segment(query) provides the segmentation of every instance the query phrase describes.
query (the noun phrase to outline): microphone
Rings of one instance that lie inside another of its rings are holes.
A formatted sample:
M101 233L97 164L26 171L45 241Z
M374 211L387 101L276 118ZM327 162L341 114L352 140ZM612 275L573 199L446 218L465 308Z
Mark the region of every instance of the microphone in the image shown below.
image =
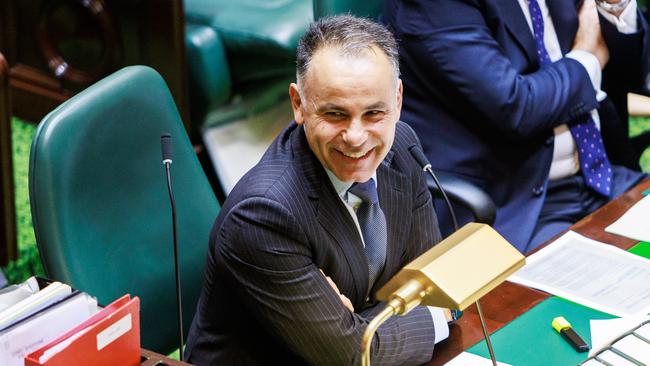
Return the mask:
M180 272L178 256L178 248L176 216L176 207L174 198L170 168L172 161L171 134L167 133L161 134L161 146L163 162L166 172L167 184L171 206L172 216L173 246L174 255L175 277L176 284L177 306L178 327L179 335L179 352L180 360L183 360L183 349L184 341L183 330L182 307L181 293Z
M418 164L422 167L423 171L427 172L430 174L441 193L445 201L451 216L454 228L454 233L447 239L444 242L455 237L464 237L459 233L459 229L456 217L450 201L447 195L439 181L433 172L431 165L423 152L418 145L409 146L409 151ZM473 296L472 299L476 306L487 347L493 366L497 366L497 363L484 319L481 307L479 300L480 296ZM421 288L421 284L418 286L411 283L404 285L404 290L400 288L396 293L401 292L405 294L404 298L414 302L413 297L413 289ZM402 299L401 303L397 301L395 295L389 304L394 303L396 307L393 310L395 313L406 310L404 306L400 307L404 302ZM523 255L518 257L515 252L513 255L513 260L517 262L517 269L524 265ZM510 245L500 235L496 234L500 239L493 241L497 243L501 242L500 247L502 243L508 244L509 245L503 245L507 251L513 252L507 247ZM418 260L436 251L431 249L421 256ZM380 293L386 290L388 284L377 293L379 299L380 297ZM470 231L473 229L465 229L469 226L465 226L461 231ZM468 258L471 253L477 252L475 250L470 250L468 253ZM495 281L489 289L496 287ZM488 226L489 230L496 232ZM459 264L463 260L459 259ZM416 303L421 303L421 299ZM390 310L384 310L387 312L392 311ZM485 288L483 294L489 291L485 291ZM450 288L454 288L454 286L450 286ZM504 281L499 280L499 283ZM491 242L493 240L486 240ZM402 296L398 294L397 297ZM482 242L484 240L478 240ZM511 267L508 271L512 269Z
M423 171L424 171L430 174L441 193L450 213L454 229L454 231L458 231L459 228L455 213L453 209L450 201L446 193L432 169L432 166L419 146L415 145L409 147L409 151L418 164L422 167Z
M163 164L172 164L171 136L170 133L165 133L161 135L161 145L163 161Z

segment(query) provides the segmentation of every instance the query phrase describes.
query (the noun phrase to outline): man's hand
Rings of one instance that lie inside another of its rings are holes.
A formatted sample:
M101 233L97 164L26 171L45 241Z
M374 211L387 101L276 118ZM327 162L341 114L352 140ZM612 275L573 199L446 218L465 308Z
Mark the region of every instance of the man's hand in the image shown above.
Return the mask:
M321 269L321 273L325 276L327 280L330 285L339 296L344 306L350 310L350 311L354 312L354 310L353 306L351 302L345 295L341 294L337 286L334 282L330 277L325 275L323 271Z
M573 50L581 50L592 53L598 60L602 70L609 60L609 51L602 35L596 5L594 0L584 0L579 12L579 26L574 41Z

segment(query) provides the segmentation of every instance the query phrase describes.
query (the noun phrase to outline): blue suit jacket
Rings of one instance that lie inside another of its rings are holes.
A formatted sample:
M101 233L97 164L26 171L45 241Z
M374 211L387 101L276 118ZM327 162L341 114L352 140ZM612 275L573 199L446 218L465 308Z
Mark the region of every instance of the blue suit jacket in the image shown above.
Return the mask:
M388 235L386 267L372 290L368 288L368 265L357 228L321 165L308 146L302 127L292 123L276 139L256 166L242 178L228 197L211 233L204 287L188 338L186 353L188 360L196 365L263 364L273 365L308 364L334 365L358 363L360 340L368 322L383 306L373 306L365 301L401 268L440 240L438 225L427 186L421 171L408 152L408 147L420 144L411 128L399 122L393 147L377 171L379 200L387 221ZM431 358L434 338L433 325L429 311L419 306L406 316L391 319L379 329L372 348L372 364L421 364ZM340 291L353 302L356 314L347 310L321 273L320 269L334 280Z
M602 131L611 161L622 163L618 149L626 149L626 137L614 134L621 131L621 116L627 124L626 91L640 90L647 71L646 22L639 14L640 33L621 35L608 21L601 19L602 28L611 56L603 75L603 88L610 97L599 105L587 72L576 60L564 58L542 69L537 55L535 41L517 0L387 0L384 5L383 19L394 31L400 43L401 72L404 83L404 105L401 118L411 125L421 139L426 153L434 168L455 174L480 186L493 198L497 206L495 228L521 250L527 245L542 207L554 145L553 127L584 119L590 110L599 107ZM577 10L579 2L572 0L546 0L564 54L570 51L578 25Z

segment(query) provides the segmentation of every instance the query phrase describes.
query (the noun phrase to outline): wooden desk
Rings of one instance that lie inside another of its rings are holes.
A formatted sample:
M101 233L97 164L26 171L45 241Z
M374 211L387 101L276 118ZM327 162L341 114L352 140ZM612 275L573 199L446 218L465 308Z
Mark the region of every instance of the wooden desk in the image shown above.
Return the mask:
M141 366L190 366L190 364L183 362L171 359L167 357L145 349L141 349Z
M480 300L488 329L491 334L510 322L542 301L552 295L546 293L506 281ZM623 249L628 249L635 245L638 241L605 232L604 228L620 217L623 213L643 197L641 193L650 188L650 179L647 179L625 194L607 204L595 212L576 223L570 229L593 239L611 244ZM482 340L483 336L475 306L468 307L459 322L450 328L450 337L434 348L434 359L427 364L431 366L442 365L460 353Z

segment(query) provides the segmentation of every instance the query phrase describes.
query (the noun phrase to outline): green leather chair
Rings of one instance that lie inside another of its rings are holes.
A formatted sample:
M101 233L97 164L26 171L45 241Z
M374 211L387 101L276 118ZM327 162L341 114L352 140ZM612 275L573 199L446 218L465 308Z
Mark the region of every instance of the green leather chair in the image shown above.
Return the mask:
M367 0L363 1L355 0L313 0L313 7L314 19L318 19L327 16L345 13L350 13L359 16L373 19L377 19L381 11L383 0Z
M237 111L237 106L221 111L217 108L233 99L247 99L240 109L250 108L250 104L258 105L256 98L273 99L262 91L281 85L286 86L287 78L295 78L295 51L300 38L313 18L313 5L311 0L184 0L186 27L185 39L188 61L192 127L195 133L207 124L211 126L232 120L234 116L239 117L247 111ZM264 109L269 103L263 102L257 109Z
M96 296L101 304L107 304L126 293L140 297L142 347L166 354L178 348L171 213L161 153L160 134L170 132L173 143L172 177L176 200L185 332L189 328L201 288L209 232L220 207L191 146L168 88L158 73L145 66L132 66L123 69L98 82L61 105L42 120L32 143L29 171L29 189L33 222L38 246L47 275Z

